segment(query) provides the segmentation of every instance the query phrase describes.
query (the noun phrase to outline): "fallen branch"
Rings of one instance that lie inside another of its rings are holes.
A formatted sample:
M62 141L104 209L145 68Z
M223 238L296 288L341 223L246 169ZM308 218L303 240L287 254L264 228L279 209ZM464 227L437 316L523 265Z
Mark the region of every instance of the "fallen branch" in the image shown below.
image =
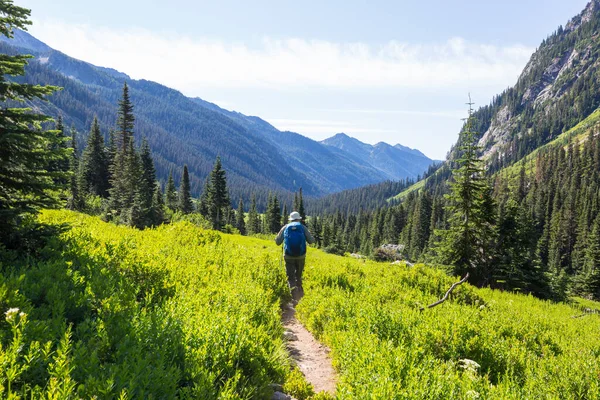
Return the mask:
M572 316L571 318L575 319L584 317L588 315L595 314L600 314L600 311L596 309L584 308L583 307L584 314Z
M441 299L431 304L426 307L421 307L420 310L421 311L425 310L425 308L432 308L444 302L448 299L448 297L456 287L464 283L468 279L469 275L469 273L467 273L460 281L453 284Z

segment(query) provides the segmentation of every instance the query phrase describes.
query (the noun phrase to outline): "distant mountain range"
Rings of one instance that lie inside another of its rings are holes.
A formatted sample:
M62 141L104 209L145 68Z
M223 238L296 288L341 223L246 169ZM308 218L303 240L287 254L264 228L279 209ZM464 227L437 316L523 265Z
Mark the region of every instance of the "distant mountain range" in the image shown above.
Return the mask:
M296 133L280 131L262 119L227 110L198 98L189 98L177 91L148 80L134 80L124 73L108 68L99 67L73 58L51 48L24 31L17 30L14 39L0 40L0 52L30 54L34 56L28 67L24 82L62 86L63 90L49 97L49 102L38 102L32 106L53 117L62 115L67 126L72 125L85 136L96 115L105 134L115 126L118 102L124 81L128 83L136 117L136 136L147 137L154 155L159 179L164 182L170 170L175 170L176 180L184 163L188 165L194 194L198 194L217 156L221 156L224 167L227 171L233 199L242 197L247 201L251 192L284 191L292 192L302 187L307 195L318 196L387 180L413 179L424 172L433 161L420 152L400 145L393 146L383 143L371 146L341 133L320 143Z

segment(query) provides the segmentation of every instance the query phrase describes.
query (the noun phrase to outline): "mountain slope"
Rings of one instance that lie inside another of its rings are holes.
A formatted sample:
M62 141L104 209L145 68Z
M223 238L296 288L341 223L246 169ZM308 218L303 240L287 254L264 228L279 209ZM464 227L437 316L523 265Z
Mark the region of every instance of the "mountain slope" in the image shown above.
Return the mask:
M194 195L199 193L216 157L220 155L228 175L234 202L240 196L247 200L251 192L259 192L259 203L269 190L292 192L302 187L307 195L316 196L383 181L391 177L369 163L292 132L281 132L259 118L225 110L198 98L191 99L177 91L156 83L144 80L134 80L125 74L109 68L98 67L70 57L51 48L24 31L16 31L14 39L0 41L0 50L4 53L27 53L36 56L30 63L25 80L31 83L41 82L60 86L65 89L49 97L48 103L35 103L35 107L52 116L63 115L67 126L72 124L81 132L87 132L95 115L99 118L104 133L115 126L117 106L123 83L128 82L136 116L136 136L147 136L156 161L158 177L164 182L170 170L174 168L176 179L183 164L188 164ZM400 171L408 177L412 170ZM405 175L393 177L401 179Z
M390 179L397 180L402 177L415 178L423 173L433 162L433 161L420 152L401 145L390 146L389 144L382 142L372 145L366 144L343 133L340 133L321 142L328 146L337 148L351 154L358 159L370 165L386 174Z
M494 98L490 105L482 107L473 114L476 119L476 130L480 135L479 143L490 173L496 173L512 166L519 161L548 144L552 146L573 135L565 134L592 115L600 106L600 0L591 0L581 13L544 40L528 62L515 85ZM457 156L458 143L450 152L447 162L433 175L398 194L395 198L400 200L409 193L424 187L432 189L445 183L450 176L452 163Z

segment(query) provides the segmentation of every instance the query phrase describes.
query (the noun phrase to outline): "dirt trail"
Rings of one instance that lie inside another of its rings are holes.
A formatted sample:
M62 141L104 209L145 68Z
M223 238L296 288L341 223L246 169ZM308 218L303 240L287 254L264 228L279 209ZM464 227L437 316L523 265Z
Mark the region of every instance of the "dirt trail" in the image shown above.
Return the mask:
M335 396L337 378L329 356L329 349L325 346L319 343L313 336L295 317L295 310L290 303L283 308L283 323L288 340L287 344L288 350L309 383L311 383L316 393L324 391Z

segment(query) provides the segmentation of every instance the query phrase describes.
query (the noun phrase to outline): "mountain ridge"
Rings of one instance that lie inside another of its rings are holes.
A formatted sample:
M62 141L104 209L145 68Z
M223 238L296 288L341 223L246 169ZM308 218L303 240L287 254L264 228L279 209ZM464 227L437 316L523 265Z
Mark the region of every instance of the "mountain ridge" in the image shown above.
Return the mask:
M220 155L234 189L232 200L242 197L247 201L251 191L260 190L264 198L269 190L293 192L301 186L307 195L317 196L388 180L390 175L372 164L349 153L335 149L293 132L282 132L260 118L226 110L199 98L188 98L178 91L152 81L131 79L127 74L105 67L100 67L71 57L46 45L26 32L16 30L14 39L0 41L3 52L32 53L35 57L30 64L25 78L30 83L42 82L62 86L64 90L49 97L49 102L36 104L34 106L52 117L63 115L67 126L73 124L80 132L87 132L94 116L97 115L104 133L115 126L116 108L123 82L129 85L136 113L136 135L147 137L155 157L159 179L164 182L169 171L188 163L193 193L198 195L216 157ZM396 179L414 178L418 174L407 168L401 176L392 176Z

